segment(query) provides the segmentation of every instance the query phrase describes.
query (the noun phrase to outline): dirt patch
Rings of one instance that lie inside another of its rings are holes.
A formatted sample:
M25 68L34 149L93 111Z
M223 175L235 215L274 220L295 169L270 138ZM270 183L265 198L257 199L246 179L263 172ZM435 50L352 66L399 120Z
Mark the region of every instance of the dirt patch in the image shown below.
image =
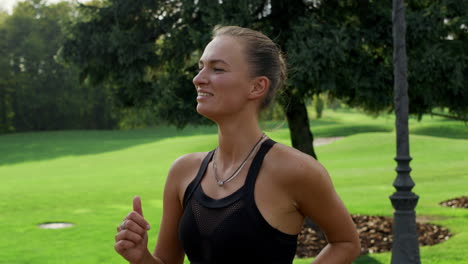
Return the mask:
M460 197L459 197L448 200L441 202L440 201L440 205L453 208L468 208L468 196L462 196Z
M352 215L353 221L355 222L361 242L361 255L391 251L392 242L393 240L392 229L393 219L388 217L379 216L357 215ZM298 237L298 245L295 257L302 258L314 257L326 246L327 242L323 234L318 230L305 226ZM433 224L416 222L419 245L421 246L432 245L440 243L449 239L452 235L447 228Z

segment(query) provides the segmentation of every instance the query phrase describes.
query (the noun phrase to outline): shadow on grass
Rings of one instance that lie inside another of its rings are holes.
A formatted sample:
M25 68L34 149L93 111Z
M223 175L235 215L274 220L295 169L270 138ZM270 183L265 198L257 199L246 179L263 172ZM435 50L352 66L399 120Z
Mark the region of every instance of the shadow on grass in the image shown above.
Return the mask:
M315 128L311 128L313 132L315 137L327 137L344 136L348 136L360 133L379 132L389 132L394 131L392 127L384 125L343 125L335 126L332 125L328 126Z
M362 255L352 263L355 264L381 264L383 263L373 258L368 255Z
M334 120L316 119L311 119L310 122L311 126L322 126L337 125L342 124L342 122L334 121Z
M187 127L186 129L180 130L173 127L165 127L148 129L121 131L98 131L94 130L37 132L10 134L0 136L0 165L14 164L31 161L38 161L56 158L63 156L68 156L89 155L118 150L142 144L153 142L172 137L177 137L214 134L217 131L215 126L200 126L198 127Z
M171 127L164 126L156 128L122 131L91 131L87 130L77 131L60 131L21 133L14 134L0 135L0 165L13 164L24 162L44 160L67 156L87 155L119 150L172 137L177 137L201 135L215 134L217 130L216 126L189 126L182 130ZM360 133L377 132L390 132L394 130L393 124L340 124L339 122L323 120L314 120L311 125L311 130L315 138L324 137L349 136ZM453 122L439 122L435 124L414 127L409 133L413 134L459 139L468 139L468 124ZM287 122L281 121L277 122L263 122L263 129L287 129Z
M68 156L91 155L106 152L119 150L172 137L177 137L201 135L215 134L217 130L216 126L189 126L182 130L172 127L162 126L164 127L124 131L120 130L108 131L87 130L36 132L0 135L0 165L13 164L32 161L38 161ZM320 126L313 126L312 130L316 138L321 137L346 136L366 132L386 132L391 131L391 128L377 125L337 125L325 122ZM281 129L287 129L287 124L282 123ZM273 126L278 124L270 123L266 126Z
M444 125L440 125L424 126L411 129L411 134L423 135L427 136L440 137L456 139L468 139L468 125L460 124L448 124Z

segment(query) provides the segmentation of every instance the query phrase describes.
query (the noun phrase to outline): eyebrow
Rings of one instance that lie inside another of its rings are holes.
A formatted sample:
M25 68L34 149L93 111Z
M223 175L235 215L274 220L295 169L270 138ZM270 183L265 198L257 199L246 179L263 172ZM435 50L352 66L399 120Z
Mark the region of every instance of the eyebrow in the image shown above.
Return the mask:
M225 64L229 66L229 65L230 64L225 61L221 59L214 59L212 60L208 60L207 63L210 64L221 63ZM201 60L199 60L198 64L205 64L205 62Z

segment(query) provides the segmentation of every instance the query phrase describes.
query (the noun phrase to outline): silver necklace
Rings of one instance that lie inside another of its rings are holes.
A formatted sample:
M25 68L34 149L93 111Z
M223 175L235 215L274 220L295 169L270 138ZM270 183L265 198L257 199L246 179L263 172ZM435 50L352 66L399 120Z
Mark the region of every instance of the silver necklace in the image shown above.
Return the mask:
M213 157L213 167L215 179L219 187L222 187L224 184L229 182L233 180L240 172L247 162L251 156L256 150L261 141L267 136L263 132L261 137L257 142L244 160L241 164L234 172L234 173L225 180L223 180L219 179L217 172L216 159L217 158ZM215 154L217 153L218 147L215 150Z

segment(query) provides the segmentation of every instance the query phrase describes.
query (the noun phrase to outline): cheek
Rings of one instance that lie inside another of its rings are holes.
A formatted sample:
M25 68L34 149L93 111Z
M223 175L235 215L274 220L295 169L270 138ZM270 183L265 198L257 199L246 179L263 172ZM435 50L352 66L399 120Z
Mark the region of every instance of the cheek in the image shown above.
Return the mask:
M213 78L213 83L216 83L217 91L223 97L228 97L235 100L242 100L242 98L248 96L249 84L244 81L241 77L234 75L221 75L214 79Z

